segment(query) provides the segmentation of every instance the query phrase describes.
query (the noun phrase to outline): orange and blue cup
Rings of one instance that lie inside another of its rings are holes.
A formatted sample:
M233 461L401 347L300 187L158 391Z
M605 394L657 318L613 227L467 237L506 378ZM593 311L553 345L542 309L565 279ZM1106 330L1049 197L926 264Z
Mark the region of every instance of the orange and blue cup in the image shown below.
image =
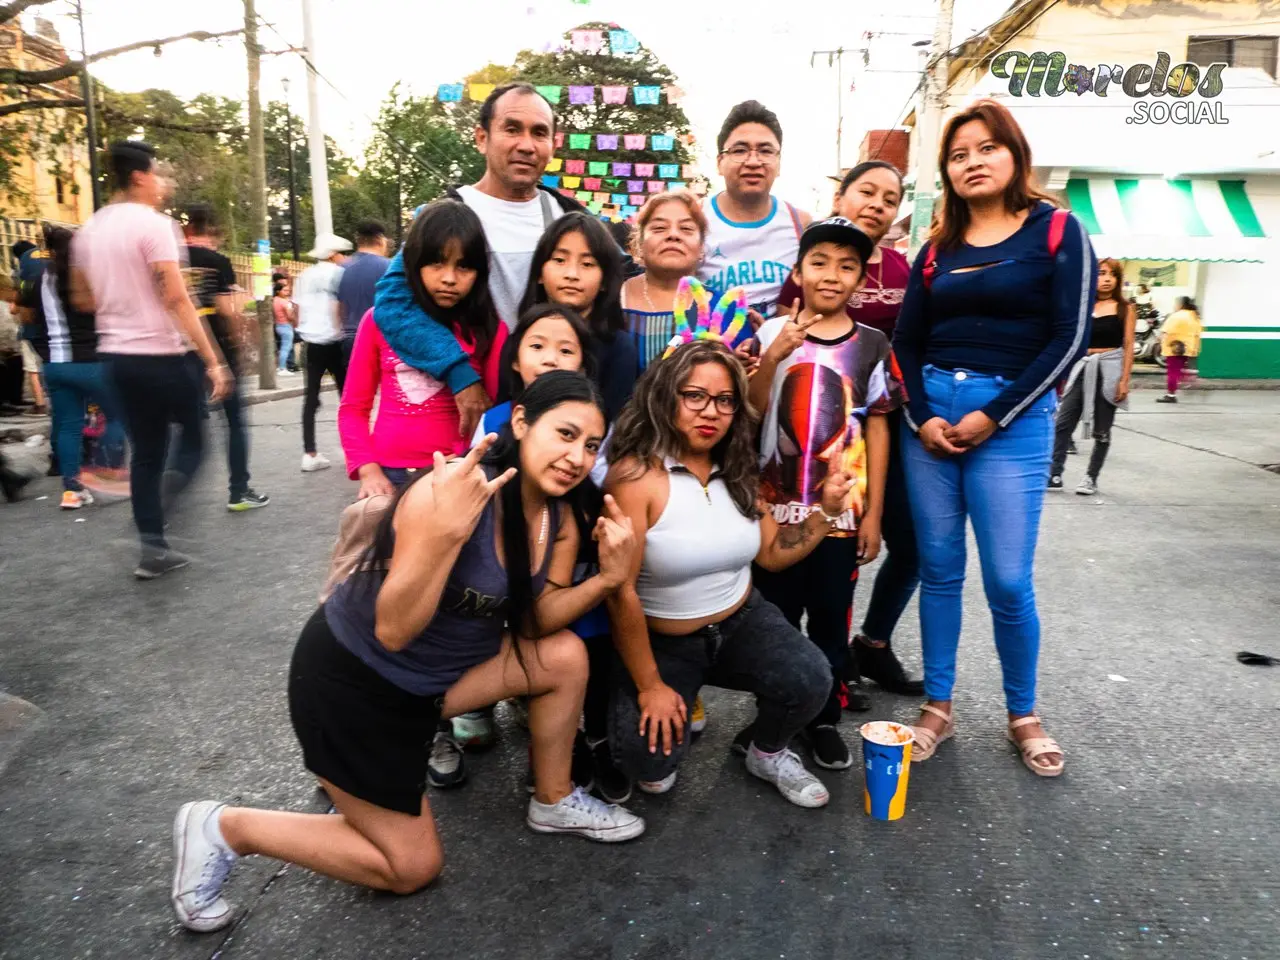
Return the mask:
M910 727L889 721L874 721L863 725L859 730L862 737L865 773L864 790L864 806L867 814L878 820L896 820L904 815L909 775L913 734Z

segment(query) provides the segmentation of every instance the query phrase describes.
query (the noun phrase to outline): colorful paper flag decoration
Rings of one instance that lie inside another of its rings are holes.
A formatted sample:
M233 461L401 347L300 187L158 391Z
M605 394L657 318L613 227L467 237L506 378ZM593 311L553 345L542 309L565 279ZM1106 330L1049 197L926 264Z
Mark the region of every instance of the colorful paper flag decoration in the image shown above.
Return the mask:
M625 148L629 150L641 150L645 149L647 138L646 134L626 134L624 137Z
M612 172L615 177L630 177L632 169L632 164L625 162L614 162L612 165Z
M685 164L682 168L682 176L687 179L694 179L697 175L696 164Z
M601 51L604 42L603 31L597 30L573 30L571 34L571 47L574 52L583 53L597 53Z
M542 185L552 188L558 187L559 177L554 175L544 174L541 178Z
M674 145L674 138L669 135L664 135L654 134L651 138L651 143L653 151L669 151L673 149Z
M569 103L573 105L594 104L594 99L595 87L588 85L571 85L569 88Z
M658 168L658 176L664 179L674 179L680 176L680 166L677 164L660 164Z
M687 188L687 185L684 181L677 181L673 180L668 183L668 191L675 191Z
M614 150L618 149L619 138L617 134L598 134L596 140L598 150Z
M468 93L470 101L479 102L483 102L492 93L495 88L496 84L472 83L469 87Z
M653 176L655 169L655 165L651 163L636 163L634 166L634 172L637 177L646 178Z
M640 193L640 194L632 193L629 198L631 204L637 206L643 205L647 198L647 194Z
M643 180L627 180L627 186L628 192L632 194L637 194L643 192L645 189L645 184Z
M602 86L602 96L604 104L626 104L627 86Z
M558 193L563 196L570 198L574 198L575 195L573 190L563 187L558 189Z
M660 181L649 181L647 185L648 193L655 194L664 192L666 188L664 182L659 180Z
M621 206L620 213L625 219L635 215L638 211L637 207L629 204Z
M608 174L609 170L609 163L602 161L593 161L588 164L588 172L593 176L604 176Z
M566 187L575 189L579 187L581 183L581 178L577 176L564 176L562 179L563 185Z
M586 160L566 160L565 167L566 172L574 174L584 174L586 171Z
M611 199L614 204L622 205L627 203L628 199L627 195L614 193L615 194L611 194Z
M565 135L564 131L557 131L554 138L554 144L557 149L563 148L565 141Z
M570 149L575 150L590 150L591 138L590 134L578 134L576 133L569 136L569 141Z
M597 177L588 177L583 180L583 185L587 190L595 192L600 190L601 184L601 179Z
M552 104L559 104L561 100L563 87L559 85L539 85L534 88L541 95Z
M563 163L562 158L554 157L548 161L546 170L553 173L561 171Z
M609 43L610 51L613 55L638 52L639 48L639 43L637 39L629 30L610 30L609 35Z
M610 194L605 192L597 192L592 195L595 202L602 204L610 202Z
M634 99L636 105L655 105L659 104L660 87L647 85L638 85L634 87Z
M462 83L455 83L453 84L439 84L437 91L437 99L441 102L459 102L463 99L464 87Z
M592 197L591 191L581 190L575 193L575 197L580 201L585 202L590 201Z
M685 92L679 87L675 85L669 85L664 88L668 104L678 103L684 98Z

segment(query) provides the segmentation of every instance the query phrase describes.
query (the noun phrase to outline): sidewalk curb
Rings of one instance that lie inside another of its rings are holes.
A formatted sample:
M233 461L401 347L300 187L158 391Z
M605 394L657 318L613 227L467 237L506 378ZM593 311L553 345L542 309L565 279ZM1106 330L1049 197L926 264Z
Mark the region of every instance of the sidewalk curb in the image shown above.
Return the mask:
M0 774L4 771L8 763L17 755L22 744L30 735L44 723L44 712L33 704L18 698L0 692Z

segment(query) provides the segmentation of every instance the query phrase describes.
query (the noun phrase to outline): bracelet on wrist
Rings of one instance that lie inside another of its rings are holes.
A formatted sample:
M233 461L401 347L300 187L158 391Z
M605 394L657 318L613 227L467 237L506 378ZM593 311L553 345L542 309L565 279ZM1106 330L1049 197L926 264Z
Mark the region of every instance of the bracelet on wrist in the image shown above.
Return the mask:
M843 515L842 513L832 516L826 512L825 505L819 504L819 511L822 517L828 524L833 525L839 522Z

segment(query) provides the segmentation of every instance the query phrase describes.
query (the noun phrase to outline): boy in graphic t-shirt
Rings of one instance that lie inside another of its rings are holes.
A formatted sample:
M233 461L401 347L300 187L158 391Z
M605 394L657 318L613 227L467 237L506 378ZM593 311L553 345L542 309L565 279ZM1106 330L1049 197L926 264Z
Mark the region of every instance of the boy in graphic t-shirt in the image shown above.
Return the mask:
M777 574L756 568L755 584L797 627L807 611L809 638L823 650L832 666L834 680L828 703L807 730L816 763L827 769L847 769L851 763L850 751L837 730L841 714L840 685L848 655L849 618L859 565L872 561L879 552L881 511L889 450L888 427L884 415L904 404L905 394L888 339L880 331L854 322L843 308L863 279L865 265L874 248L871 239L847 219L836 217L810 225L802 236L793 278L803 291L804 308L766 322L757 333L762 352L759 368L750 383L750 402L764 413L761 441L761 495L780 525L800 524L812 511L821 510L821 489L830 463L838 458L857 478L847 507L823 543L801 563Z

